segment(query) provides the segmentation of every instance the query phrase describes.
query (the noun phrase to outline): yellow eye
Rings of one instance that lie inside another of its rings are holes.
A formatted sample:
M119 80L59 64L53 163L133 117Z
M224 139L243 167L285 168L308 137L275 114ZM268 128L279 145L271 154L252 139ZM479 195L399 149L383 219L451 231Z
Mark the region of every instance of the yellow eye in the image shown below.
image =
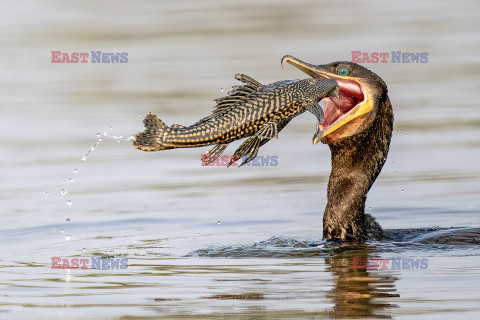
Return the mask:
M343 76L347 76L349 74L349 70L347 68L343 67L339 69L338 70L338 75Z

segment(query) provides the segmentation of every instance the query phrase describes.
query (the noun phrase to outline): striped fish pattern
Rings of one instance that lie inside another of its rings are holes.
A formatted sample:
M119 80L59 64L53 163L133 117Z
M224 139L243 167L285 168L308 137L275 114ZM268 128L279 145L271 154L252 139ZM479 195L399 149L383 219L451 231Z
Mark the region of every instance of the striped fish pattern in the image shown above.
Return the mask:
M260 147L271 139L278 138L278 133L296 116L308 110L316 116L319 123L323 120L323 112L318 104L321 99L327 96L338 94L338 87L336 81L329 79L318 79L288 80L276 82L268 85L263 85L252 78L243 74L238 74L234 77L245 84L240 86L234 86L227 96L215 100L216 106L211 114L188 127L176 124L169 127L154 114L149 113L143 121L146 129L136 135L133 144L136 148L145 151L155 151L179 148L187 148L216 144L202 159L207 165L221 155L230 142L244 138L249 137L237 150L233 156L230 164L244 156L242 165L254 159Z

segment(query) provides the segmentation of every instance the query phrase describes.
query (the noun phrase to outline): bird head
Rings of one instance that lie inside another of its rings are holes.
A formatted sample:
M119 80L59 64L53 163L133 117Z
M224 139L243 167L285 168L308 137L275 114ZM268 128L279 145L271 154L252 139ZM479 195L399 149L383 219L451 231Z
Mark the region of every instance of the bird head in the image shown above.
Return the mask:
M382 107L381 101L385 98L387 91L386 85L382 79L374 73L366 68L358 64L344 61L335 62L324 65L313 65L287 55L282 58L282 67L287 63L291 64L314 78L322 78L333 79L338 83L339 91L339 95L326 97L323 99L324 103L324 118L322 122L318 124L318 133L313 140L314 145L320 141L327 144L332 144L342 139L362 132L371 126L378 112L378 108Z

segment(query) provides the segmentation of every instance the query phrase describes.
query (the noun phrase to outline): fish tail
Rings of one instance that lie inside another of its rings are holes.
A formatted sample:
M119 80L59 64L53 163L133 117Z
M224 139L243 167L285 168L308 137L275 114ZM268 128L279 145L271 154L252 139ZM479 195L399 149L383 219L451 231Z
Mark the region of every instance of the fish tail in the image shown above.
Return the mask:
M146 129L142 132L135 135L135 140L133 144L136 148L145 151L156 151L163 150L171 148L164 145L164 136L168 127L166 124L155 115L149 112L143 121Z

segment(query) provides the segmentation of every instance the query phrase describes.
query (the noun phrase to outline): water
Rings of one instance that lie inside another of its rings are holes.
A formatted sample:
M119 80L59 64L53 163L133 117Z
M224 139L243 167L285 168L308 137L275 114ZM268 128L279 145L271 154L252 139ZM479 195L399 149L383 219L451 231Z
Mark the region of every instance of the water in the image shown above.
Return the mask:
M478 248L400 243L370 243L362 247L332 246L321 243L322 215L326 202L326 186L330 169L330 156L327 146L310 144L315 130L315 118L306 113L293 120L277 139L261 148L259 155L278 155L278 166L230 168L201 166L200 157L208 148L147 153L133 149L127 137L143 129L142 117L152 111L168 124L191 124L210 112L214 101L236 83L233 75L240 71L264 83L307 77L289 65L282 71L279 60L287 53L314 64L351 59L351 50L429 52L428 64L368 64L386 81L395 110L395 129L387 164L368 196L367 209L386 228L480 226L480 178L479 40L478 3L473 1L408 3L387 3L376 1L358 4L337 2L244 1L240 3L212 1L110 3L89 1L80 5L56 1L10 3L0 12L2 57L0 61L2 94L0 98L0 163L0 319L60 318L149 317L208 319L238 318L297 319L372 317L376 318L425 319L477 318L480 313L480 257ZM88 52L95 50L129 53L127 64L50 64L52 50ZM87 258L94 256L128 258L128 270L52 269L52 257ZM428 259L428 269L351 269L351 260L356 257L372 259ZM230 156L239 145L237 141L225 151Z

